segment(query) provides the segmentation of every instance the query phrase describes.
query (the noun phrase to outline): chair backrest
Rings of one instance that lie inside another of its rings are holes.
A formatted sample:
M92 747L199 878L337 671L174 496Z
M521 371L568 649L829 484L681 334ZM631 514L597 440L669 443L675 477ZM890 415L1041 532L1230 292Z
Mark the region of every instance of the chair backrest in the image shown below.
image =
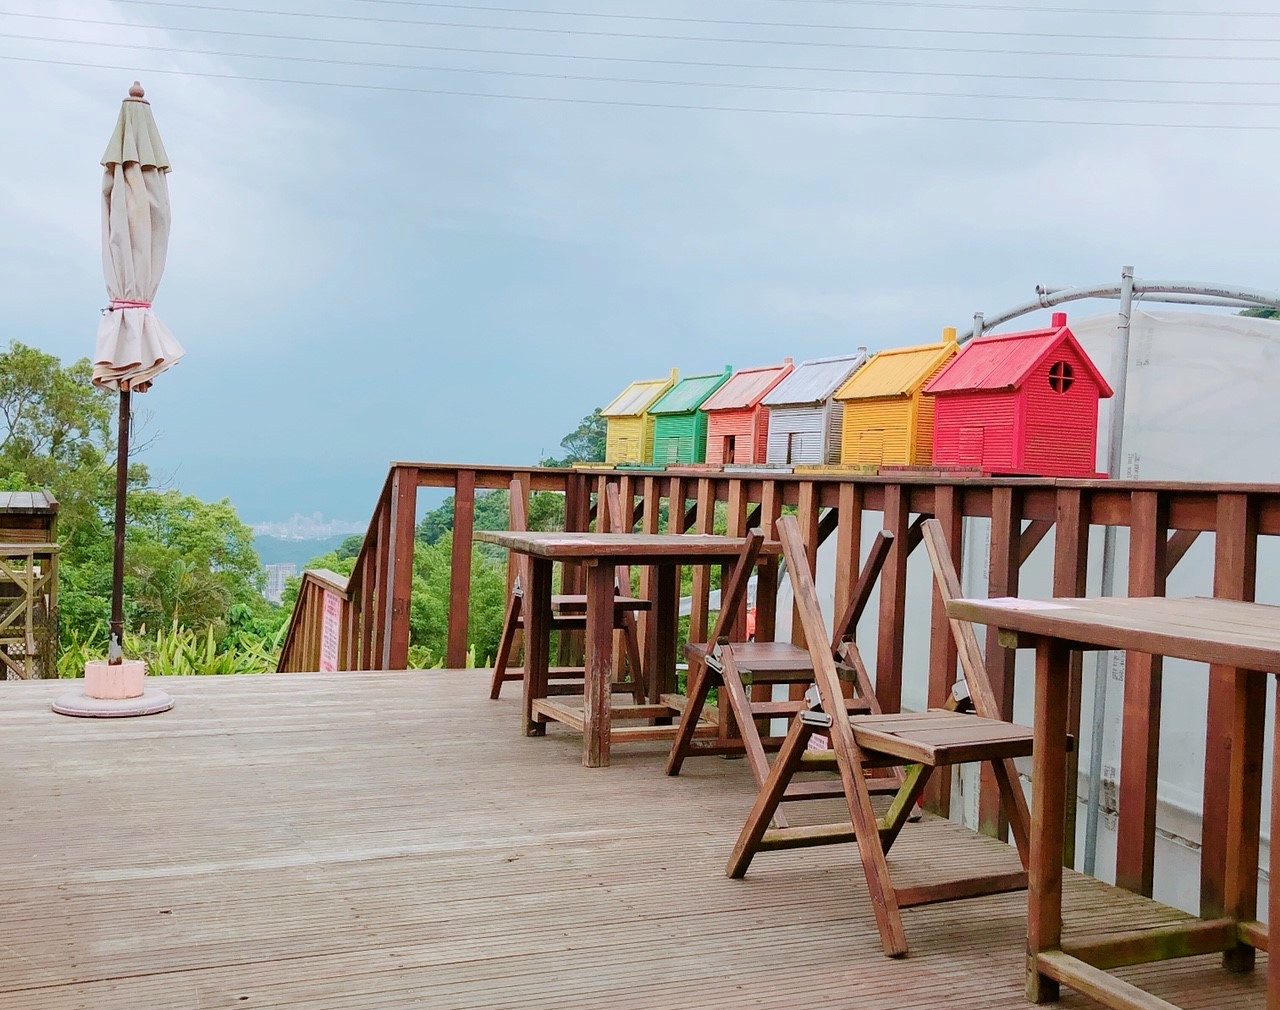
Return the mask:
M809 565L802 533L794 515L782 515L774 525L781 543L793 594L796 614L799 618L810 655L816 684L824 711L828 713L841 713L844 709L843 693L828 635L823 619L812 572ZM832 731L844 736L848 730L848 725L837 719ZM846 646L851 654L856 654L856 646L850 641Z
M512 479L509 484L509 530L515 532L526 532L528 528L525 486L517 479ZM522 553L510 552L510 557L514 559L516 566L516 579L513 585L513 593L520 594L529 583L528 557Z
M977 714L985 718L999 720L1003 719L992 688L983 657L972 624L966 621L949 618L950 629L956 643L962 673ZM940 521L930 518L923 523L923 541L930 560L938 593L944 605L961 596L960 581L952 560L952 555Z
M742 608L746 604L748 584L765 537L759 528L748 530L728 585L721 584L720 609L708 640L713 645L728 634Z

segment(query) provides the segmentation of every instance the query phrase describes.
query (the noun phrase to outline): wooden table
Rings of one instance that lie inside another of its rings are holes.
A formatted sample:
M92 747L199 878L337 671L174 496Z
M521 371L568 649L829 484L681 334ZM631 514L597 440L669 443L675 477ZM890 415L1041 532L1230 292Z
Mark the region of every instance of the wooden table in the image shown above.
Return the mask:
M675 690L680 565L684 564L735 564L745 542L743 538L708 535L478 531L473 538L525 554L530 558L530 585L525 588L525 671L521 719L526 735L543 735L548 718L565 722L584 734L583 764L589 767L608 766L611 739L635 741L672 738L675 727L662 725L611 728L613 717L648 720L671 718L673 710L661 702L661 694ZM616 565L647 565L656 567L651 628L645 657L648 705L612 706L610 683L612 668L615 569ZM553 563L558 561L582 563L587 569L587 613L583 709L577 711L547 695ZM760 554L774 560L779 553L779 544L766 542Z
M1210 598L1122 598L1027 600L1005 598L953 600L946 609L950 617L997 626L1003 646L1036 648L1031 851L1029 873L1027 996L1036 1004L1056 999L1062 982L1111 1007L1151 1010L1173 1006L1100 969L1222 950L1228 969L1251 970L1254 949L1268 949L1268 928L1256 919L1266 673L1280 673L1280 607ZM1072 938L1065 949L1061 939L1062 865L1065 807L1074 797L1065 794L1067 706L1071 651L1115 649L1231 666L1248 672L1237 678L1231 737L1233 742L1226 825L1205 825L1203 829L1227 831L1226 905L1224 918L1191 920L1152 935L1139 932L1117 939ZM1280 773L1280 771L1273 768L1268 921L1276 921L1280 913ZM1280 956L1268 959L1267 1010L1280 1010Z

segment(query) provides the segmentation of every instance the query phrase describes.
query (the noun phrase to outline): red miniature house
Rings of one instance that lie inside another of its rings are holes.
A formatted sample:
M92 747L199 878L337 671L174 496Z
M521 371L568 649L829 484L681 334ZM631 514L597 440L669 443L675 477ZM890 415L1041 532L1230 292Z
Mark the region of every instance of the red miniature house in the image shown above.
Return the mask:
M977 467L989 473L1073 477L1095 477L1099 399L1112 396L1113 392L1066 325L1066 313L1054 313L1048 329L986 336L972 340L923 390L935 398L933 461L934 465Z
M706 463L716 465L748 465L765 463L768 429L768 410L760 401L793 370L792 358L786 357L783 364L738 370L699 407L707 417Z

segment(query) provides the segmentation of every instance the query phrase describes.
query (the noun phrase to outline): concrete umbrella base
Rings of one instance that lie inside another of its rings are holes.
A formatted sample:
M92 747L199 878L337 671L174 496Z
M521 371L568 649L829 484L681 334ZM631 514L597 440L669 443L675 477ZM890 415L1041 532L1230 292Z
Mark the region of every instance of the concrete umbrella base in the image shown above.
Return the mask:
M52 711L63 715L85 717L124 717L156 714L172 709L174 702L172 697L163 691L147 688L140 696L123 699L100 699L91 697L82 691L69 691L58 697L52 704Z
M166 711L174 706L172 698L165 692L144 687L145 663L138 660L127 661L113 665L101 660L86 662L85 677L79 690L72 690L59 697L52 706L54 712L65 715L87 717L122 717L155 714Z

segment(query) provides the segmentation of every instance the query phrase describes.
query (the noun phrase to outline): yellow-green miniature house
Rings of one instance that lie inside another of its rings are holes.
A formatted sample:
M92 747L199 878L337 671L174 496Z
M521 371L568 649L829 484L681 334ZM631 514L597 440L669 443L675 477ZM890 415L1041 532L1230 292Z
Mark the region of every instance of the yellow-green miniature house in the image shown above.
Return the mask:
M605 462L615 464L651 462L653 452L654 420L647 409L675 385L678 377L677 369L672 369L668 378L631 382L601 413L606 419L606 441Z
M927 465L932 461L933 399L923 395L923 386L958 353L954 329L948 328L939 343L884 350L876 354L838 389L834 398L843 403L841 461L842 465Z

